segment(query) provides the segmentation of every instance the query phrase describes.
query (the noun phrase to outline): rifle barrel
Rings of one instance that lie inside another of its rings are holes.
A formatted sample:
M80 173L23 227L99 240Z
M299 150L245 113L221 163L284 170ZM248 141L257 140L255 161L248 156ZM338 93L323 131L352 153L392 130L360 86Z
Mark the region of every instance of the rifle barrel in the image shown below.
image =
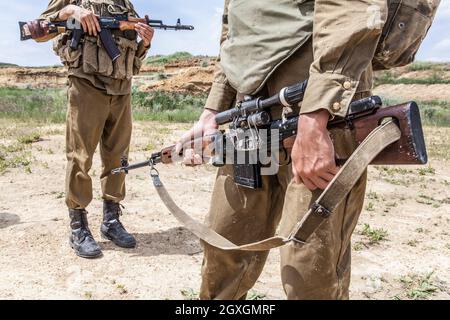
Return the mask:
M146 167L150 167L152 163L151 160L147 160L147 161L135 164L122 167L112 170L112 174L128 173L128 171Z

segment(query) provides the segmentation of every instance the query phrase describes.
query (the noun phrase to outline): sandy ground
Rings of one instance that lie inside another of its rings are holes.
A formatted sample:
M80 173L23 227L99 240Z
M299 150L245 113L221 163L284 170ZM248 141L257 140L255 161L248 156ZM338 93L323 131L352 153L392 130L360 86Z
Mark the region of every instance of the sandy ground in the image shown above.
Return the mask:
M27 168L22 167L7 169L0 177L0 298L15 299L183 299L195 297L199 287L202 250L197 239L178 224L161 203L152 187L146 170L133 172L128 179L128 197L124 203L126 207L122 221L137 238L139 244L135 250L124 250L100 239L101 201L99 187L100 162L96 154L92 174L94 185L94 200L89 208L91 229L103 248L104 257L97 260L87 260L76 257L68 246L68 219L64 202L64 172L65 166L63 125L41 127L1 120L0 143L5 146L16 145L18 137L37 131L44 140L27 146L24 150L15 152L17 156L29 159L32 164ZM432 150L431 167L383 168L371 168L365 208L354 236L353 274L351 292L352 299L407 299L421 297L431 299L450 299L450 165L449 161L450 129L427 129L428 144ZM159 168L165 184L181 206L201 221L207 211L214 179L214 169L207 166L193 169L175 165ZM153 150L171 142L188 126L184 125L163 125L142 122L135 125L131 158L135 161L142 160ZM265 269L251 295L274 299L284 299L284 294L280 283L278 250L271 253ZM373 229L383 228L387 233L386 238L378 243L371 243L366 235L359 234L367 223Z
M450 101L450 85L446 84L435 84L429 85L415 84L409 85L403 84L393 85L388 84L384 85L380 85L374 89L374 93L383 97L388 97L398 99L404 101L409 101L413 96L415 100L424 101L431 101L435 100L446 101Z

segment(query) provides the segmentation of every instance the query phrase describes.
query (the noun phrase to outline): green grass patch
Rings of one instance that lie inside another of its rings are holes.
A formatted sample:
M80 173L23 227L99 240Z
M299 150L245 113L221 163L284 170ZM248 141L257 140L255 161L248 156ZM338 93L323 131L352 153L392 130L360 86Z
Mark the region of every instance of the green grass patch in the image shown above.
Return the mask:
M13 153L5 152L4 146L0 144L0 173L2 173L8 169L15 168L25 168L26 172L30 171L31 157L31 152L23 152Z
M259 292L253 289L251 290L250 290L248 294L246 299L249 300L254 300L254 301L258 300L262 300L266 299L266 294L262 293Z
M153 92L141 92L137 90L133 90L133 115L135 120L149 120L175 122L190 122L195 121L199 118L206 100L206 95L200 96L191 95L187 94L171 93L157 91Z
M432 279L434 272L431 272L423 275L419 275L415 274L404 276L399 279L403 286L406 292L406 296L410 299L415 300L421 300L428 299L436 293L439 289Z
M199 300L199 293L193 289L191 288L186 288L181 290L180 291L185 300Z
M66 118L66 108L67 103L66 90L62 89L24 89L0 88L0 118L24 120L34 120L47 123L63 123ZM197 120L202 111L204 105L206 101L206 95L198 96L194 95L163 92L158 91L152 92L141 92L135 89L132 93L133 115L135 120L149 120L171 122L192 122ZM23 137L22 143L31 143L36 142L39 137L29 136L31 137Z
M18 142L22 144L30 144L38 142L42 140L39 133L32 133L27 135L21 136L18 138Z
M370 244L377 244L386 239L388 235L387 231L381 228L373 228L368 224L364 224L363 228L360 234L366 237L370 242Z
M18 67L18 65L9 63L4 63L0 62L0 68L16 67Z
M431 62L421 61L417 61L407 66L407 70L411 72L422 71L434 70L435 71L449 71L450 69L450 64L448 63L441 63Z
M0 117L5 118L21 119L25 120L32 119L53 123L60 123L65 121L66 103L67 100L65 90L57 89L24 89L0 88Z
M422 176L429 175L427 174L433 175L437 172L436 171L431 165L427 165L429 166L417 169L418 174Z
M160 55L152 56L146 59L145 64L150 65L162 65L180 60L183 60L188 59L193 57L191 53L185 52L176 52L176 53L168 55Z
M386 84L390 84L394 85L403 84L409 85L414 84L423 84L427 85L436 84L450 84L450 80L446 79L441 76L440 72L436 71L431 74L430 76L422 78L409 78L400 76L398 77L391 71L383 71L376 75L375 80L375 85L377 86Z
M437 126L450 127L450 104L448 101L438 100L425 101L415 100L419 107L423 124L429 126ZM386 97L382 97L384 105L389 106L398 105L396 104L405 103L404 99L402 100L396 98Z

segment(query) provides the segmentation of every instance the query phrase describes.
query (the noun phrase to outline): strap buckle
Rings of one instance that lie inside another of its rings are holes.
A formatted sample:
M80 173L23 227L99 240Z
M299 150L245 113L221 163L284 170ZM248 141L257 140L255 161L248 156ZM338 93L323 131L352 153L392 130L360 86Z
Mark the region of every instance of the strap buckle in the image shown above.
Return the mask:
M328 219L331 216L332 212L320 204L318 203L314 203L311 208L314 214L324 219Z
M150 160L150 167L151 167L150 171L150 175L154 185L157 188L159 188L163 186L162 182L160 179L158 170L155 168L155 164L153 160Z

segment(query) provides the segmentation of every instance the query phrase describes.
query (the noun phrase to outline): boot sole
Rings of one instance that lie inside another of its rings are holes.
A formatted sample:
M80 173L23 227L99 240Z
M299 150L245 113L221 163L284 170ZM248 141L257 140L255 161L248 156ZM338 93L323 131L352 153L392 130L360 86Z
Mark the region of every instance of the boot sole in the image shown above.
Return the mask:
M105 239L103 240L108 240L114 243L116 246L127 249L133 249L135 248L137 244L136 243L132 244L129 244L119 243L113 239L109 236L101 232L101 238Z
M94 259L99 258L103 256L103 253L101 252L96 255L84 255L80 253L75 249L74 245L70 242L69 243L70 247L71 247L77 256L86 259Z

